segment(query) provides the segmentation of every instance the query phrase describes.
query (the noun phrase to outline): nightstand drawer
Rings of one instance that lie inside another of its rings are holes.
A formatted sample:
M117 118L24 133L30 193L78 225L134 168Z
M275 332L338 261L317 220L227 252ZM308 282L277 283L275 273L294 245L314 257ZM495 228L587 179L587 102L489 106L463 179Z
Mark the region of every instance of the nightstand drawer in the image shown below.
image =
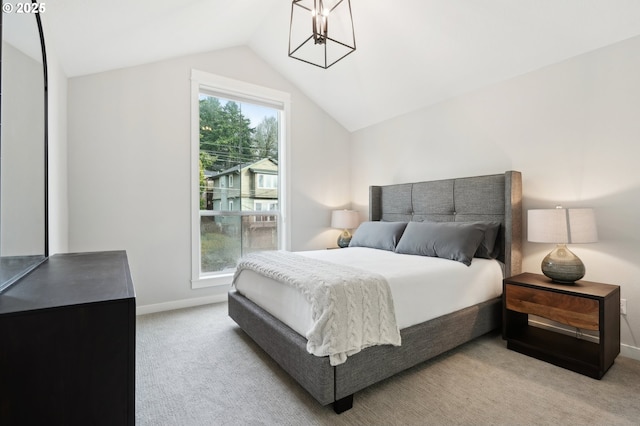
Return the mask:
M542 290L521 286L505 284L505 293L506 308L513 311L535 315L577 328L589 330L599 330L599 304L597 300Z

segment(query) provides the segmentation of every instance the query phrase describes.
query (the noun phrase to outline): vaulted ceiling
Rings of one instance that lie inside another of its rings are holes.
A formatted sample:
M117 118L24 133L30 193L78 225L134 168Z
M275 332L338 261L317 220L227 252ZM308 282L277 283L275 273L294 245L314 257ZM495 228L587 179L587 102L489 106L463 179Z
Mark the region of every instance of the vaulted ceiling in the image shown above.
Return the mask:
M354 53L326 71L287 57L291 1L287 0L57 0L46 3L45 22L46 37L55 41L56 52L67 75L73 77L180 56L245 45L294 84L350 132L385 120L503 80L541 68L640 34L640 0L351 0L357 45Z

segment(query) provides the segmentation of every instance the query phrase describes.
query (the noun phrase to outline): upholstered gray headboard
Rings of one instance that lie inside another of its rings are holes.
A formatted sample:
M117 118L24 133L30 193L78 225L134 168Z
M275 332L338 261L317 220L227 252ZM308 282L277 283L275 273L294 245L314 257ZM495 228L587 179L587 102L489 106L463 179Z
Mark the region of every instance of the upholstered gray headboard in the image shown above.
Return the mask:
M498 238L501 248L499 259L505 263L505 276L510 276L521 272L522 219L521 204L522 192L521 173L516 171L508 171L502 174L380 186L370 186L369 219L373 221L479 221L499 221L503 224Z

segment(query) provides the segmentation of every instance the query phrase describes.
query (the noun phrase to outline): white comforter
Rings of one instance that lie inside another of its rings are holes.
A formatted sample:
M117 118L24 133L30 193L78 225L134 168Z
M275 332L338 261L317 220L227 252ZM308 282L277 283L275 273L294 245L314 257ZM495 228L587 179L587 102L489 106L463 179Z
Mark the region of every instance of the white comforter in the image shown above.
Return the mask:
M497 297L501 294L503 273L501 264L495 260L475 259L469 267L461 263L444 259L430 257L399 254L389 251L357 247L343 249L296 252L301 255L344 265L350 265L383 275L390 286L398 328L402 329ZM303 336L313 327L311 305L294 289L275 280L267 278L252 271L244 271L237 277L236 286L238 291Z
M401 341L394 311L394 306L389 287L384 277L378 274L349 266L324 261L284 251L267 251L248 255L241 259L236 271L234 282L245 271L252 271L270 279L276 280L299 291L311 307L312 327L306 332L308 352L317 356L329 356L331 365L338 365L344 363L348 357L372 345L390 344L399 346Z

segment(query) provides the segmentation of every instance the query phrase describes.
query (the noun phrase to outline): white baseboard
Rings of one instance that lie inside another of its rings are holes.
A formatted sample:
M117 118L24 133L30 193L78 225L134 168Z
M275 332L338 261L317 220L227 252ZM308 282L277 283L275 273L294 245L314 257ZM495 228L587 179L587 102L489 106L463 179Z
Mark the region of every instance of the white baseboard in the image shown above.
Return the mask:
M136 314L141 315L184 308L192 307L207 304L219 303L227 301L227 293L218 295L180 300L155 304L138 306L136 308Z
M634 346L623 344L621 344L621 350L620 355L640 361L640 348Z

